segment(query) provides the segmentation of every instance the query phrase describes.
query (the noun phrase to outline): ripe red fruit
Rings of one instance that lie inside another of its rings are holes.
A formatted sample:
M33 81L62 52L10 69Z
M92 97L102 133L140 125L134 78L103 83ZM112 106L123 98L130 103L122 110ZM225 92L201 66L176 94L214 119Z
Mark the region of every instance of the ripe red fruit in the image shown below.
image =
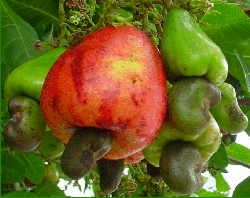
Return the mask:
M161 58L157 49L151 40L147 37L145 33L134 27L125 25L116 27L108 26L85 36L76 45L69 47L54 64L48 74L43 87L41 98L41 103L42 111L47 122L54 135L66 144L78 126L83 127L87 126L112 130L112 148L104 157L108 159L116 159L125 158L145 148L155 137L162 124L166 111L167 100L166 83L166 78Z

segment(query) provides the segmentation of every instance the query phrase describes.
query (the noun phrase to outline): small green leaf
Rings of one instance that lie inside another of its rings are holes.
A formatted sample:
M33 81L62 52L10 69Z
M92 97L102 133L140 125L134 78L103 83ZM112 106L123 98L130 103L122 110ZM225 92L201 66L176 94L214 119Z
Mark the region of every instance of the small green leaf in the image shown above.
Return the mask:
M250 149L240 144L234 143L231 147L227 148L228 156L229 156L236 159L250 164Z
M215 165L219 167L224 168L228 166L228 156L226 148L223 142L222 142L217 152L215 153L214 154L211 158L211 159Z
M249 197L250 193L250 176L248 177L236 186L236 187L233 193L233 197Z
M18 156L7 153L2 151L1 154L1 182L4 183L10 183L8 184L19 182L24 180L26 173L26 167L24 163Z
M34 197L35 196L34 193L32 193L24 191L16 191L9 193L5 195L2 196L4 197Z
M19 152L21 153L17 153L23 160L27 167L27 171L26 176L31 182L35 184L39 184L43 179L45 176L45 165L44 165L42 160L40 156L34 154L29 152Z
M242 69L241 81L240 81L243 86L242 86L245 92L249 93L250 91L250 65L247 65L246 61L245 61L243 56L236 50L235 49L235 53L240 63L241 67L242 66L241 70Z
M222 172L217 171L215 175L214 176L216 180L216 186L217 190L221 192L225 192L230 190L230 186L228 184L225 180L221 173Z

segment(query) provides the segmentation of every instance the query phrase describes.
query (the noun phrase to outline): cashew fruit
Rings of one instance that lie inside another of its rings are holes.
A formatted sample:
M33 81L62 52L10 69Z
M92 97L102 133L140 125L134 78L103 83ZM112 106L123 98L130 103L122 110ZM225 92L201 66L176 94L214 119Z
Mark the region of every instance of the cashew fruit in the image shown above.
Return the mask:
M103 129L112 130L112 145L111 150L103 157L107 159L120 159L125 158L138 152L147 146L154 138L160 128L165 116L167 100L166 85L166 77L160 55L157 49L151 40L143 32L136 28L131 26L124 25L115 27L107 26L85 36L76 44L68 48L59 58L54 64L46 77L42 91L41 98L41 105L43 114L48 125L54 135L66 144L78 127L94 127L98 129Z
M100 175L100 186L101 190L107 194L109 194L113 192L117 189L122 177L123 172L124 168L124 159L112 160L101 158L101 159L97 161L97 164Z
M209 38L206 35L201 29L196 21L192 17L189 12L184 9L175 8L169 11L165 18L163 28L162 42L161 47L161 54L168 77L168 80L172 83L178 80L184 76L203 76L216 85L220 85L227 78L228 70L228 65L224 55L219 47Z
M160 158L164 148L170 143L177 140L183 141L192 142L194 146L198 149L201 155L203 164L205 164L210 158L218 149L221 143L220 129L217 123L213 117L210 118L209 125L204 131L198 135L189 135L184 133L176 128L175 125L166 119L163 124L160 130L154 140L154 141L149 144L143 151L146 160L155 167L159 167Z
M191 142L179 141L173 141L165 147L162 153L160 160L160 171L163 179L170 189L179 194L185 195L190 194L197 191L201 189L203 185L203 180L201 174L203 165L202 162L202 158L200 153L198 149Z
M49 163L49 164L45 166L45 176L44 181L50 181L55 182L59 180L59 175L56 167L56 163L52 162Z
M41 112L39 103L35 100L28 97L22 96L16 96L9 100L8 108L11 118L8 124L6 125L2 134L7 145L14 150L22 152L28 152L37 148L42 141L44 134L46 130L46 123L43 116Z
M176 82L168 92L168 117L170 121L174 124L177 129L188 135L197 135L205 130L208 126L210 122L211 117L211 113L209 112L209 108L218 105L220 101L221 97L221 93L218 87L209 81L204 78L200 77L189 77Z
M219 104L215 107L212 107L210 110L219 125L222 130L228 132L226 133L230 133L235 134L243 131L247 128L248 124L248 120L247 116L243 113L238 104L238 102L236 97L236 93L234 87L230 84L223 82L219 87L219 88L221 92L221 100Z
M92 169L94 164L97 160L101 158L110 150L112 145L111 134L110 130L105 129L99 130L93 127L81 127L76 130L74 134L70 139L66 146L62 156L61 162L61 166L63 171L65 175L72 179L77 180L87 175Z

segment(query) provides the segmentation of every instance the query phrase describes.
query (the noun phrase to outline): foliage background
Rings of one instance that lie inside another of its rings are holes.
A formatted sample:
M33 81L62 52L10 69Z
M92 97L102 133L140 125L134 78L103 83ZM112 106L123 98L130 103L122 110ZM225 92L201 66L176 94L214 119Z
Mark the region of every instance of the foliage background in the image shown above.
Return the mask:
M9 119L6 102L3 97L3 85L8 75L15 68L25 62L35 58L52 49L55 42L55 38L59 36L61 32L62 22L58 10L60 1L56 0L46 0L48 1L35 0L31 1L27 0L1 0L1 33L2 37L1 42L1 90L2 94L1 103L1 115L2 123L1 132ZM232 4L215 4L210 13L201 18L202 24L209 24L208 26L200 25L204 31L223 51L229 64L229 75L227 82L231 83L235 88L237 92L238 101L246 115L250 118L250 109L249 105L250 93L250 82L249 78L250 70L250 20L247 14L250 7L249 0L245 0L239 5L233 5L237 2L231 1ZM65 196L64 192L57 185L59 181L45 181L46 176L45 165L52 160L39 155L38 151L23 153L15 152L8 147L2 137L1 142L2 153L1 151L1 182L2 196L10 196L14 197L25 196ZM221 173L226 173L228 164L236 164L242 162L241 166L246 166L250 164L250 149L236 143L227 149L223 143L217 153L211 158L208 171L216 180L217 191L209 192L203 189L195 194L198 196L226 196L230 188L224 179ZM145 161L140 163L128 166L128 175L123 177L122 182L123 187L119 189L120 196L177 196L176 194L166 191L163 184L159 181L149 177L146 172ZM86 183L85 188L92 184L95 196L106 196L100 192L98 184L99 175L96 168L89 175L84 178ZM247 177L244 181L237 186L232 196L247 196L250 194L249 189L250 177ZM88 14L94 23L98 23L98 16L103 12L102 5L98 6L90 6ZM131 17L133 13L128 6L114 11L114 15L125 18ZM60 178L70 182L81 189L77 181L72 181L63 174L59 165L56 166ZM150 32L156 32L157 26L157 22L151 15L150 20ZM41 50L34 50L34 44L38 41L43 45ZM68 40L62 40L61 45L68 45ZM87 3L93 5L97 1L88 0ZM245 131L250 137L250 125ZM65 4L65 13L70 10ZM72 36L75 31L71 30L69 37ZM87 28L92 25L88 22ZM139 1L134 1L136 5ZM236 158L236 162L231 160Z

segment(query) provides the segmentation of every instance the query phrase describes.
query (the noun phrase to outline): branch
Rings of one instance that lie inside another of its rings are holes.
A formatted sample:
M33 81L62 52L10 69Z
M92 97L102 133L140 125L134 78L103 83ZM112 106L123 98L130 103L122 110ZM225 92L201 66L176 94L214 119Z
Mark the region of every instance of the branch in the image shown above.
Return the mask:
M59 165L61 164L57 161L53 159L51 159L39 153L32 151L29 152L40 156L44 158L49 161L55 162L55 163Z
M250 107L250 98L245 98L243 99L238 99L238 104L241 106L246 106Z
M229 161L235 163L237 165L241 165L245 167L250 169L250 164L247 163L236 159L229 156L228 157Z

